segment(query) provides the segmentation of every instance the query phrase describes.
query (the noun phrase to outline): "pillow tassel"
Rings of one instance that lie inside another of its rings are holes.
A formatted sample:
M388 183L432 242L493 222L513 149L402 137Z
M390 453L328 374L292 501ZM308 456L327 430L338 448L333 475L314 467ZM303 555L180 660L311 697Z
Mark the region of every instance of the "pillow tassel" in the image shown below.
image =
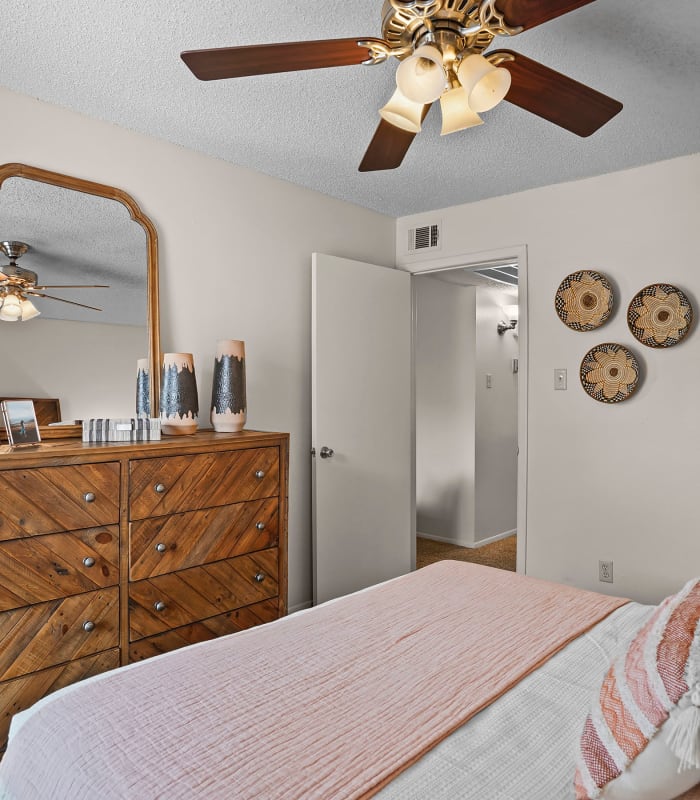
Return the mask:
M675 715L673 719L669 721L667 740L670 749L679 760L678 773L693 768L700 768L700 684L696 684L691 695L691 704Z

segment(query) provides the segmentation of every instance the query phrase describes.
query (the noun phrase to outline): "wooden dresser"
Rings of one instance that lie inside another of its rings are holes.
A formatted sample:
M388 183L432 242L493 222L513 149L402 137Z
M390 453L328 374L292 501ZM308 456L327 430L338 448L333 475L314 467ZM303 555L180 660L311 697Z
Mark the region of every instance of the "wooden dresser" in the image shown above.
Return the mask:
M77 440L52 440L30 449L0 448L0 750L4 747L11 716L51 691L107 669L272 620L287 613L287 567L288 434L247 431L233 435L202 431L190 436L167 437L158 442L85 444Z

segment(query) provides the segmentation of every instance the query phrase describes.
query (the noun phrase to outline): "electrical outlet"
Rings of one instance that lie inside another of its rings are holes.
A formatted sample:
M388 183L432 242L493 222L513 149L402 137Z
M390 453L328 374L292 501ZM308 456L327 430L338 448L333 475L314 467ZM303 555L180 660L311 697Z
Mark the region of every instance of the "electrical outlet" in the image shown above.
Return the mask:
M613 560L599 560L599 581L609 583L613 583Z

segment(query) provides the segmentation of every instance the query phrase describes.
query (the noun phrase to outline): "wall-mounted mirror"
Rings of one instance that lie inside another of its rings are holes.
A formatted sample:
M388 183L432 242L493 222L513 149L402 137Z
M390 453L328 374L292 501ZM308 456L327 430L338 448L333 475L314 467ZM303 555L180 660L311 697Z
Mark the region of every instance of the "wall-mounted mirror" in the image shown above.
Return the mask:
M158 416L159 364L158 262L156 229L130 195L120 189L20 164L0 165L0 244L0 272L12 273L13 266L36 273L38 290L28 297L39 314L23 321L9 321L0 314L0 395L59 398L64 422L93 417L130 417L135 415L136 360L149 357L151 366L151 416Z

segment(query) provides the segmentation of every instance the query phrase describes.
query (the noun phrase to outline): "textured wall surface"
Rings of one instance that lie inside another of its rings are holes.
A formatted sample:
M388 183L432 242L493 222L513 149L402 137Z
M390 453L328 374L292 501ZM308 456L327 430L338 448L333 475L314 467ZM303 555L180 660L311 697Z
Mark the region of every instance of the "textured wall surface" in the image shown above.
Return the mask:
M697 394L700 389L700 334L696 328L675 347L656 349L643 346L629 333L626 308L637 291L652 283L666 282L680 287L699 311L700 280L697 268L697 212L700 196L700 156L689 156L605 176L436 211L444 226L442 258L462 255L516 243L527 246L528 354L527 573L654 603L698 572L700 540L697 534L697 451L700 440ZM642 364L642 384L628 401L610 406L588 397L579 383L578 371L586 351L603 342L617 342L631 348ZM583 268L593 268L610 277L616 295L615 311L603 328L581 333L567 328L554 309L554 296L565 275ZM598 559L614 560L614 585L598 582ZM398 249L406 239L406 230L427 220L424 216L400 219L397 228ZM554 391L555 368L568 370L568 391ZM403 267L418 270L418 258L398 255Z

